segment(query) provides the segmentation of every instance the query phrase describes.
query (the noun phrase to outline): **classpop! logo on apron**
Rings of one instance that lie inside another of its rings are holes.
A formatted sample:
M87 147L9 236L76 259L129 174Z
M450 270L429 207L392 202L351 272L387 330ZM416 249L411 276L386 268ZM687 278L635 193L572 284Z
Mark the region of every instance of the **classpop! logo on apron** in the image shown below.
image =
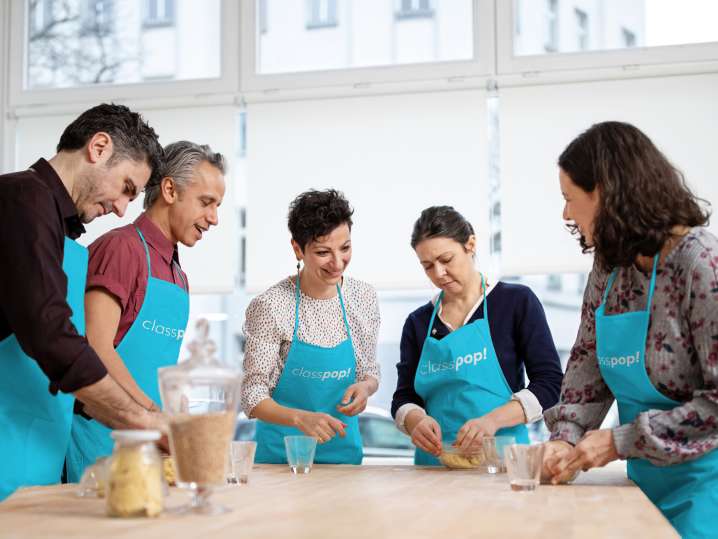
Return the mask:
M323 371L314 371L308 370L303 367L293 368L291 375L304 378L309 378L323 382L330 379L341 380L350 376L353 368L349 367L341 370Z
M598 359L599 365L606 367L613 368L617 367L622 366L628 367L634 364L638 364L640 360L640 351L636 351L636 353L632 355L620 356L599 356Z
M470 354L460 356L451 361L437 362L429 360L425 364L421 366L419 371L421 375L429 375L444 371L459 371L460 368L465 367L474 366L487 358L487 349L485 346L483 350Z
M185 330L165 326L157 322L157 320L144 320L142 323L142 328L150 332L170 338L178 340L182 340L184 335Z

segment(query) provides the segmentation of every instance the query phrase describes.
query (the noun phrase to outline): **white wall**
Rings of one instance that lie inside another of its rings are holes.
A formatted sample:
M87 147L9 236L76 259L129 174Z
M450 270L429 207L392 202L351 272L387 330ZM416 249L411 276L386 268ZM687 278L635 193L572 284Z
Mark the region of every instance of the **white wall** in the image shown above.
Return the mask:
M587 270L591 264L591 256L581 255L577 242L567 233L562 220L563 199L559 191L557 161L559 155L572 139L592 124L600 121L617 120L632 123L644 131L678 168L682 170L695 193L718 206L718 153L716 149L718 118L718 74L511 88L500 91L502 226L503 236L502 269L504 274L543 273ZM718 220L712 219L711 230L718 232Z
M309 188L336 188L342 190L355 208L353 238L354 256L349 273L385 289L425 288L428 282L409 245L413 223L426 206L452 204L472 222L478 232L481 261L488 257L487 232L486 94L483 90L277 103L249 104L248 109L249 142L247 172L249 176L247 282L250 293L264 289L292 272L296 263L290 247L286 219L288 205L295 196Z

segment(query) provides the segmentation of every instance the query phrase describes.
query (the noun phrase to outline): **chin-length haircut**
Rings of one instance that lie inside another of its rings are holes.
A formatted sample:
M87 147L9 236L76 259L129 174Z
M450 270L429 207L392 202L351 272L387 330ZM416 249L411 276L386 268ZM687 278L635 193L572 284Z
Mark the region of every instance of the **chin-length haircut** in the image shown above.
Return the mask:
M694 195L687 186L683 174L671 164L646 135L633 125L614 121L595 124L572 141L559 157L558 164L576 185L588 193L599 190L599 206L593 224L593 246L588 246L583 235L578 239L584 253L593 251L599 265L606 270L633 265L638 255L653 256L658 253L671 234L671 228L677 225L700 226L708 224L710 211L702 208L700 203L709 204ZM572 234L579 234L576 224L569 224Z

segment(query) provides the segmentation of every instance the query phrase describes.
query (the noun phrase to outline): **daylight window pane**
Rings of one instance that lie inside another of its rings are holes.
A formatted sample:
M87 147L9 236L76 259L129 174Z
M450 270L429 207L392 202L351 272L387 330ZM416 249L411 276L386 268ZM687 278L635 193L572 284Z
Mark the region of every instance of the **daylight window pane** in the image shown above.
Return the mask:
M257 46L257 71L262 74L358 68L364 67L452 61L473 59L474 28L472 0L257 0L258 17Z
M97 84L120 84L195 79L217 78L221 76L220 59L220 34L221 0L215 0L81 0L26 0L28 19L26 70L26 87L30 89L76 87Z
M526 1L514 0L514 52L516 56L621 49L636 47L648 47L702 43L718 41L718 3L714 0L630 0L544 0Z

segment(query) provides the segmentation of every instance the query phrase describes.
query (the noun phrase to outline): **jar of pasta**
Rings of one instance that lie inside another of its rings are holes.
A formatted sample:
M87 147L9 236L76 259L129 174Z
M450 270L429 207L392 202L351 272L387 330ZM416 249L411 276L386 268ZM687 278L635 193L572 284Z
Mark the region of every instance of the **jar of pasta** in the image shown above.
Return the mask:
M161 437L160 432L148 430L114 430L111 435L115 442L107 473L106 511L109 516L118 517L154 517L161 513L163 506L163 473L162 462L154 443Z

